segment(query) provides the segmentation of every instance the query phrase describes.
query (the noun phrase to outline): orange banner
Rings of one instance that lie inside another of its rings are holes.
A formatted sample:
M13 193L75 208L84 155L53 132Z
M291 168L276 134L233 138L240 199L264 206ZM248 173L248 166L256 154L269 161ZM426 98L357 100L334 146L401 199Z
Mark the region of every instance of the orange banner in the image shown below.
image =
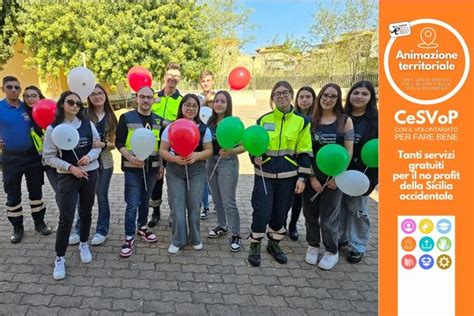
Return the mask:
M473 180L472 119L474 115L472 99L474 88L470 55L474 46L474 1L397 1L381 0L379 8L380 120L380 218L379 239L380 315L407 314L419 314L411 302L416 302L427 307L431 304L441 304L443 297L448 305L452 298L452 307L446 309L446 314L474 315L474 245L473 241L474 215L471 197ZM450 285L453 293L450 297Z

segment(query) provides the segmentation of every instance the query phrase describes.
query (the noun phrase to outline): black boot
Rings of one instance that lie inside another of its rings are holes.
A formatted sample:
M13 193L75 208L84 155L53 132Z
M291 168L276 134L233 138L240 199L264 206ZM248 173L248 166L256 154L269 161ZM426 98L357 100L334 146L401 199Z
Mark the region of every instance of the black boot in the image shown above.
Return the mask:
M46 224L44 221L45 220L37 220L39 221L35 221L34 227L35 225L35 230L39 233L44 236L51 234L51 230Z
M259 242L250 242L250 246L248 260L250 264L254 267L259 267L261 262L261 254L260 256L261 243Z
M279 241L273 240L274 239L269 239L268 241L267 250L278 263L282 264L286 264L287 262L287 257L285 253L282 250L279 245Z
M11 242L14 243L19 243L22 239L24 235L24 226L22 225L18 225L20 226L14 226L13 228L13 232L11 236Z
M155 227L158 223L161 217L160 207L153 207L153 212L151 216L151 218L148 223L148 227Z
M297 229L296 223L294 224L290 222L289 227L289 236L291 240L296 241L297 241L299 237Z

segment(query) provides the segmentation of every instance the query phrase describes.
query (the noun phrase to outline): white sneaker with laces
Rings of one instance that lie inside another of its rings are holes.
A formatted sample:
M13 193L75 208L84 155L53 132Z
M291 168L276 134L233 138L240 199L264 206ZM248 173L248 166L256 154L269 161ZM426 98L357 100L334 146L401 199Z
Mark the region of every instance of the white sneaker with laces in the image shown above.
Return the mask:
M319 248L311 246L308 246L308 248L306 254L305 261L309 264L314 265L318 264L317 263L319 252Z
M89 247L87 243L83 243L81 242L79 246L81 262L86 264L91 262L92 260L92 256Z
M65 264L65 258L63 257L56 257L54 270L53 273L53 278L56 280L60 280L64 279L66 275Z
M318 265L319 267L320 268L326 270L331 270L337 264L339 257L338 258L338 253L334 254L331 253L326 251L323 256L321 260Z
M98 233L96 233L93 238L91 242L92 245L95 246L100 245L105 242L105 241L107 237L102 235Z
M204 244L200 243L196 245L193 245L193 249L196 250L201 250L203 249L203 245Z
M174 246L176 245L171 244L168 249L168 253L172 254L176 254L180 249L181 248Z
M79 243L80 241L80 236L76 233L72 233L69 237L69 245L75 245Z

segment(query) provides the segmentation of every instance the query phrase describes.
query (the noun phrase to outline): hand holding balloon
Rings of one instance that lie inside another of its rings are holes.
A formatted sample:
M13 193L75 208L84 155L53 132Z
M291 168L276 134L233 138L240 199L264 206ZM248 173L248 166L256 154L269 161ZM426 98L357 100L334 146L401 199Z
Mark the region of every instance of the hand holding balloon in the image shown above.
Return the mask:
M318 193L321 193L323 190L323 188L320 182L318 181L316 177L310 177L310 184L314 191Z
M185 157L185 163L189 165L195 163L195 162L200 160L201 156L201 153L199 152L194 152L189 155L190 156Z
M334 178L332 178L332 179L328 181L327 186L330 189L334 190L338 188Z
M91 162L91 158L87 155L86 155L82 157L81 158L78 162L78 165L81 166L85 166L87 165Z
M68 170L76 177L80 179L83 178L87 179L88 181L88 173L80 168L73 165L71 165Z
M134 165L135 167L139 167L141 168L145 166L143 165L145 165L143 160L141 160L135 156L132 155L129 160L132 165Z

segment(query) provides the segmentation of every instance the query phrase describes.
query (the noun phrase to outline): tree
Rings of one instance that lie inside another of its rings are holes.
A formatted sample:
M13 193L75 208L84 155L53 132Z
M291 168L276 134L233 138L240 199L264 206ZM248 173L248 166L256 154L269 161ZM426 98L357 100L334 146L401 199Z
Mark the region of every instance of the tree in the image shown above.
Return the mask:
M76 1L68 0L55 2L30 2L25 5L25 13L22 17L25 37L25 45L32 55L28 62L30 66L37 68L41 79L51 75L56 77L61 73L82 64L82 57L85 53L88 68L96 74L98 81L114 85L124 82L128 70L135 65L146 66L158 80L162 78L166 64L171 61L181 63L184 77L196 79L202 65L207 63L210 57L209 34L199 26L201 8L192 1L133 1L117 0L112 2L103 0L93 1Z
M13 50L12 46L16 43L19 37L18 30L18 22L17 17L21 9L20 5L19 5L17 0L3 0L0 4L0 68L4 64L11 58L13 54Z
M250 23L249 19L253 11L247 8L233 0L202 0L201 3L203 11L202 18L202 26L206 28L212 38L209 44L212 50L212 61L206 67L217 71L216 75L221 76L227 74L233 62L243 46L253 39L249 32L254 29L254 25Z
M366 30L374 31L369 34L376 34L377 26L377 2L374 0L346 0L343 2L334 0L330 2L319 2L314 16L315 22L311 29L312 37L318 44L325 62L323 65L323 73L327 75L334 73L340 62L346 63L352 76L366 69L371 50L377 37L360 36ZM343 49L342 54L339 51ZM342 58L336 58L342 55Z

